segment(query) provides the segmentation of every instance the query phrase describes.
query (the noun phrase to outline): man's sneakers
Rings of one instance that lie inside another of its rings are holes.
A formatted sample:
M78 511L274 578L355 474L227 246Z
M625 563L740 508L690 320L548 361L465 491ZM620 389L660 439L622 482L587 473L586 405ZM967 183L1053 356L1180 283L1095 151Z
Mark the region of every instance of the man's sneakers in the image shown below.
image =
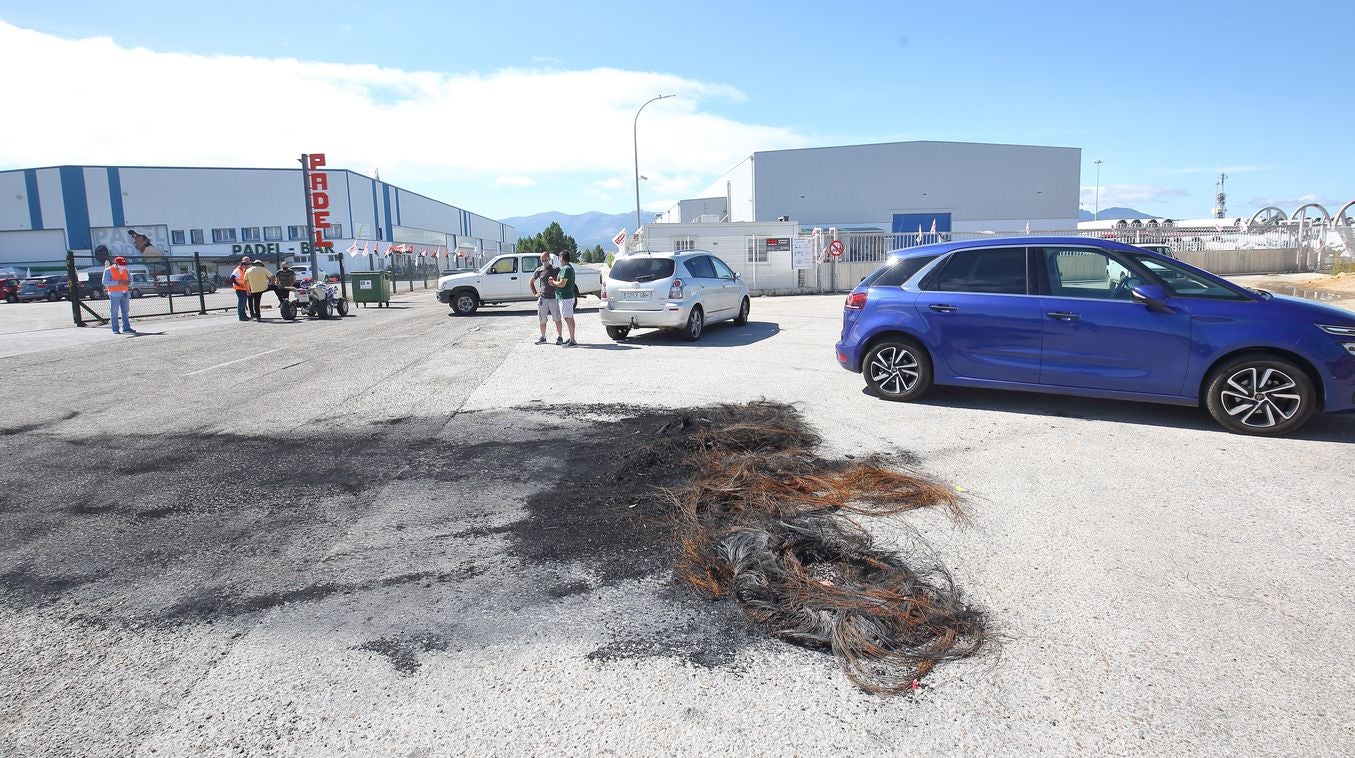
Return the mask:
M565 343L562 337L558 336L557 335L557 339L555 343L557 345L564 345Z
M575 340L571 338L571 339L563 343L564 346L569 347L574 347L578 345Z
M538 345L542 344L546 344L547 340L545 336L542 336L534 343Z

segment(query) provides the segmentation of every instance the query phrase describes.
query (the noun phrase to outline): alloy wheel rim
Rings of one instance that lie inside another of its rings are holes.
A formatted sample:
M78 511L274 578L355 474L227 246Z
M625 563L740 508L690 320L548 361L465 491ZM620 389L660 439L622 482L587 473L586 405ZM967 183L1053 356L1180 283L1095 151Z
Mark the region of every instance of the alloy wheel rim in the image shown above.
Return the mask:
M1234 373L1226 379L1220 395L1220 401L1226 413L1243 425L1258 429L1272 428L1293 418L1302 409L1302 397L1297 391L1297 384L1291 376L1282 370L1266 367L1248 367Z
M886 393L894 395L902 394L912 389L920 379L920 369L917 359L909 350L893 347L886 347L875 354L870 364L871 377L874 384Z
M698 312L693 311L689 319L689 333L692 337L696 337L700 335L702 328L702 320Z

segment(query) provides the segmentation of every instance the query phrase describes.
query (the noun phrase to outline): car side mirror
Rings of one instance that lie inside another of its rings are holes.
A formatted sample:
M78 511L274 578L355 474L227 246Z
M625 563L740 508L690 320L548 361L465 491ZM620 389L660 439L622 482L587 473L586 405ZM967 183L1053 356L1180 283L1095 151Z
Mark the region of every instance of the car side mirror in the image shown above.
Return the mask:
M742 278L741 273L735 272L734 275L734 279L737 280L741 280Z
M1131 294L1133 301L1143 304L1154 310L1167 310L1168 293L1165 288L1159 285L1143 284L1132 289Z

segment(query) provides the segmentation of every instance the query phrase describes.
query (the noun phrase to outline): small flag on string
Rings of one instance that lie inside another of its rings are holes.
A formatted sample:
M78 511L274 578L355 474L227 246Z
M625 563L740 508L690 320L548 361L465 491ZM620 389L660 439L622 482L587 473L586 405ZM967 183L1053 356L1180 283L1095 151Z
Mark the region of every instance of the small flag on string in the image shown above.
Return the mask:
M917 229L916 240L920 244L923 240L923 233L921 224L919 224Z
M355 255L357 252L357 240L355 239L346 251L351 255Z

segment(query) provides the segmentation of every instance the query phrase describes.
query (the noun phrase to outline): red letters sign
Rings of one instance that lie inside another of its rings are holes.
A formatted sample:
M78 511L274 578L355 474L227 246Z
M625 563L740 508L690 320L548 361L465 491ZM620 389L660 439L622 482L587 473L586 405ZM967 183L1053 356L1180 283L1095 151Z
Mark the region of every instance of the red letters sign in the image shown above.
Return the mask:
M331 228L330 218L327 173L318 170L326 165L325 154L308 154L309 185L312 213L312 225L314 229L314 243L317 248L333 248L333 242L325 238L324 230Z

